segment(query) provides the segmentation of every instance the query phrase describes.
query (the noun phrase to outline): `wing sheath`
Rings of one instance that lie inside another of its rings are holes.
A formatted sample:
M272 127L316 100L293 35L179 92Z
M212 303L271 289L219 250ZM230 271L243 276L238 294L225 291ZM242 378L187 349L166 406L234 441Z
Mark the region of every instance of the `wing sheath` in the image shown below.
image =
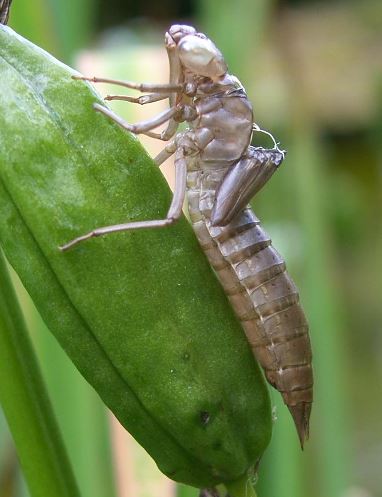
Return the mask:
M249 146L246 154L237 161L228 171L217 190L216 197L211 215L211 222L212 226L225 226L230 223L239 212L244 209L251 199L264 185L278 168L283 161L285 153L277 149L265 149L261 147L255 147Z

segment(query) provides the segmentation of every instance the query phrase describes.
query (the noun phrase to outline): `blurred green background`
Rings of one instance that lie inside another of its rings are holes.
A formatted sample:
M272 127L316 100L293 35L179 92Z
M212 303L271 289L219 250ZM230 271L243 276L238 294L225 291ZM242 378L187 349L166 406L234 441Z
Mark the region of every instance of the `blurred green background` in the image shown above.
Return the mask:
M274 436L260 467L257 490L260 497L382 497L382 301L382 149L382 2L378 0L349 1L269 0L160 0L14 0L9 24L19 33L85 73L135 80L167 81L167 63L163 43L164 30L173 22L191 23L214 40L225 56L231 72L240 78L253 102L256 122L273 132L288 153L284 166L252 203L276 247L282 253L297 284L310 322L316 384L310 440L301 454L292 422L277 393L271 392L275 415ZM123 433L50 336L20 285L20 297L83 497L196 497L197 490L173 485L162 477L143 451ZM28 497L6 423L0 412L0 497ZM115 106L130 121L156 114L159 103L143 110L124 104ZM145 144L154 155L159 145L145 139ZM171 184L171 167L167 174Z

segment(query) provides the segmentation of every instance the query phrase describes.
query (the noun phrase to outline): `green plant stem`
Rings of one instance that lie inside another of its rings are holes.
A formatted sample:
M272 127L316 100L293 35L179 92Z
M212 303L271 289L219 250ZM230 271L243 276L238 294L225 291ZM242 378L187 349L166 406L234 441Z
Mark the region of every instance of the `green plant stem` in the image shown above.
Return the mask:
M255 489L250 479L246 475L245 477L225 485L229 496L232 497L257 497Z
M34 353L7 269L3 255L0 251L0 401L16 444L20 460L32 497L78 497L79 493L61 438Z

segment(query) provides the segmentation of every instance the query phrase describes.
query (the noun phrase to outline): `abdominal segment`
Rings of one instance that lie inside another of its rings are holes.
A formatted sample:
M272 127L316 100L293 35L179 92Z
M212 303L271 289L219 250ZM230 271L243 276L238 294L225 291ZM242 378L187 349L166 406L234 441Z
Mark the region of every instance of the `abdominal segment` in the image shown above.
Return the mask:
M294 419L302 446L308 435L309 419L312 400L313 378L311 364L312 357L307 322L299 300L297 288L286 271L285 262L278 252L272 247L270 238L260 225L259 221L251 209L247 207L235 217L231 223L223 227L212 227L210 221L210 216L214 201L216 188L225 173L223 169L190 171L188 175L188 193L189 211L194 230L201 246L206 254L220 281L235 312L241 323L254 354L264 371L268 382L280 392Z

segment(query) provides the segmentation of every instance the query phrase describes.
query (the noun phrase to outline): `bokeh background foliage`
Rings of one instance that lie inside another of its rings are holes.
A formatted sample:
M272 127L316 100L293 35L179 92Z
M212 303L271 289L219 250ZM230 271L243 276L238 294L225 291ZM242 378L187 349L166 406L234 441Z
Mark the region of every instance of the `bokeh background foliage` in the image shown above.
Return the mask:
M381 96L382 4L377 0L337 2L293 0L180 1L170 0L137 2L133 0L14 0L10 23L12 27L59 58L88 72L134 79L166 80L166 61L159 63L164 29L175 21L192 23L208 34L225 54L232 72L242 80L254 104L256 119L263 127L271 129L288 151L287 159L281 170L252 204L272 237L276 248L285 256L290 270L299 287L311 326L316 382L311 438L304 453L300 452L291 421L276 394L272 394L277 419L271 444L261 464L258 492L262 497L382 497L382 440L380 422L382 403L382 342L380 294L382 289L381 164L382 100ZM84 497L123 496L126 488L138 495L196 495L193 490L164 484L139 450L125 441L129 451L116 450L116 433L101 402L76 371L47 331L25 293L16 281L21 301L69 454ZM27 495L5 420L0 417L0 497L23 497ZM118 110L131 120L139 119L138 110L118 105ZM129 475L131 485L126 487L116 468ZM147 487L147 479L155 480L156 486Z

